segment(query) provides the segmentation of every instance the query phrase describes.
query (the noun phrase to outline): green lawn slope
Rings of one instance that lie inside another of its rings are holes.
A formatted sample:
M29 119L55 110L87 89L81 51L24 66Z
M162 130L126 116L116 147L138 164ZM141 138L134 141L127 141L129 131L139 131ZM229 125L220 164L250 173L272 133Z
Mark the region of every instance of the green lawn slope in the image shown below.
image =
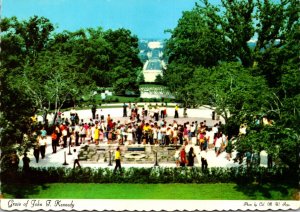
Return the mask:
M3 192L3 198L31 198L74 199L166 199L197 200L292 200L297 190L291 187L282 185L273 185L269 184L263 185L252 184L248 185L239 185L231 183L213 184L114 184L72 183L54 183L41 186L19 185L15 185L10 188L4 189L9 192Z

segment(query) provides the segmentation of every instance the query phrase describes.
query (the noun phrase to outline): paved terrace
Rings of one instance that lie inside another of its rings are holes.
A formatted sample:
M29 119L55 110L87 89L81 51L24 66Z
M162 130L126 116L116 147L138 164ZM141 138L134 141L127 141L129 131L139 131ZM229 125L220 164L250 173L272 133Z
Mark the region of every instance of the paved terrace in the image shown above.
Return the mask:
M48 144L46 150L46 157L43 159L40 158L37 164L33 155L33 149L27 154L31 161L29 166L33 167L73 167L72 159L73 155L69 155L69 148L61 149L63 148L58 147L57 152L58 153L52 154L51 138L49 136L48 140ZM239 165L238 163L234 163L232 159L229 161L225 158L226 154L225 152L221 153L217 158L213 149L208 149L207 155L208 167L234 167ZM114 161L112 160L113 166L108 166L109 162L110 161L102 162L82 161L81 164L82 167L100 168L114 168ZM186 151L187 153L192 145L196 154L195 162L194 167L201 167L200 149L199 146L195 146L194 144L190 144L186 146ZM128 168L129 167L153 167L155 163L155 160L152 162L140 164L128 163L126 164L121 161L122 167ZM100 144L99 147L102 148L109 148L115 150L118 145L116 144ZM160 167L176 167L176 163L162 163L158 161ZM75 148L78 152L83 144L81 146L73 147L70 148L72 154L73 154L73 149ZM134 144L129 147L143 147L143 144ZM66 152L66 162L70 165L63 165L64 161L64 155ZM128 146L126 143L125 146L120 146L121 149L127 148ZM235 157L235 151L232 156ZM112 156L115 155L113 151ZM89 145L95 145L94 143Z
M69 155L68 156L69 150L68 148L63 149L59 147L56 154L52 154L51 138L49 135L46 150L46 156L44 159L40 159L38 163L36 163L32 149L28 155L31 161L30 164L31 167L73 167L72 159L73 155ZM179 119L174 119L174 108L167 108L167 112L168 116L164 119L168 122L166 123L171 123L175 120L180 124L182 124L189 121L190 123L194 121L200 122L206 120L208 126L211 126L219 121L211 119L212 110L205 107L202 107L197 109L187 109L188 116L183 119L183 110L181 107L179 110ZM209 149L207 153L209 167L229 167L238 166L238 164L233 162L233 160L229 161L225 158L226 153L221 153L217 158L215 154L214 149ZM109 113L114 121L120 121L122 124L130 119L127 117L123 117L123 108L104 108L102 109L98 108L97 113L99 116L104 114L105 118ZM103 168L114 168L114 160L113 162L113 166L108 166L108 161L97 162L87 161L82 161L81 163L82 167ZM196 154L195 163L196 167L201 167L200 148L192 142L186 146L186 151L187 153L192 146ZM91 110L77 110L80 119L84 119L87 123L92 116ZM154 160L151 162L142 164L138 164L130 163L131 164L122 163L122 166L126 168L129 167L153 167L155 162ZM115 150L118 144L114 144L100 143L99 148L107 149L111 149ZM164 167L176 167L176 163L174 162L163 163L158 160L159 166ZM64 114L65 118L69 118L71 113L67 110ZM77 154L80 149L80 146L76 147L71 147L71 153L73 154L73 149L76 148ZM143 144L134 144L129 147L143 147ZM64 155L66 152L66 162L70 165L63 165L64 161ZM125 146L121 146L121 149L127 149L128 145L125 142ZM47 118L48 118L50 122L52 117L50 113ZM144 120L147 121L151 118L149 116ZM120 104L115 104L115 106L120 106ZM37 119L41 120L41 116ZM157 103L152 103L153 106ZM89 145L95 145L94 143ZM236 155L233 153L233 157ZM111 154L114 155L114 152Z
M175 109L174 109L176 104L172 103L168 103L167 112L167 117L164 119L169 123L173 123L173 120L175 120L180 124L182 124L188 121L190 122L196 121L200 122L206 120L207 126L212 126L216 123L220 121L224 123L224 119L219 116L220 120L212 120L212 115L213 109L208 108L208 106L203 106L196 109L187 109L187 116L188 117L184 118L183 113L183 108L179 108L178 112L179 114L179 119L174 119ZM123 117L123 110L122 105L124 104L118 103L114 104L104 104L101 106L116 106L116 108L97 108L96 114L98 114L99 116L104 115L105 118L109 114L114 121L121 121L121 123L130 119L127 117ZM76 110L76 113L78 113L80 119L82 119L86 122L89 122L90 118L92 118L92 113L90 108L86 110ZM70 118L70 111L66 111L63 113L65 118ZM48 114L47 118L50 124L53 118L53 114ZM141 113L142 108L145 103L138 103L139 107L139 113ZM147 103L148 107L150 104L153 106L157 104L155 103ZM38 121L42 121L42 116L38 116ZM127 109L127 115L131 115L129 109ZM146 119L146 121L150 119L149 115ZM158 103L158 106L161 106L161 103ZM148 113L149 114L149 110Z
M46 156L44 159L40 159L38 163L36 163L32 150L27 154L31 161L29 166L33 167L73 167L72 159L73 155L68 155L69 151L69 147L64 149L57 147L57 153L52 154L51 138L49 135L46 150ZM196 121L200 122L206 120L208 126L212 126L220 120L212 120L211 115L213 110L206 107L201 107L197 109L188 109L187 112L188 116L183 119L183 108L179 109L179 118L174 119L174 108L167 108L168 117L164 118L168 123L172 123L175 119L180 125L188 121L190 122ZM238 163L234 163L232 159L229 161L225 158L226 154L225 152L221 153L217 158L213 148L212 149L208 149L207 154L208 167L234 167L239 165ZM119 121L122 123L129 121L129 117L123 117L123 108L102 108L104 109L97 108L97 114L107 116L109 113L114 121ZM108 166L109 162L108 161L104 162L81 161L81 167L102 168L114 168L114 160L112 166ZM194 167L201 167L201 163L200 150L199 146L195 146L195 142L190 142L186 147L186 151L187 153L192 146L196 155ZM122 166L126 168L131 167L154 167L155 162L154 158L152 162L141 164L128 163L128 164L121 162ZM77 110L80 119L84 119L87 123L92 116L91 110ZM118 144L108 144L104 142L99 144L99 148L115 150ZM176 162L171 162L163 163L158 161L160 167L176 167ZM266 164L266 154L261 154L261 163L264 167ZM88 143L75 147L71 147L71 154L76 147L77 153L83 145ZM143 147L143 144L133 144L129 147ZM69 118L71 112L67 111L64 114L65 118ZM64 155L66 152L66 161L69 165L63 165L64 161ZM124 151L129 146L126 144L120 148ZM232 158L235 158L236 152L232 152ZM144 120L146 121L150 120L149 116ZM51 119L51 115L48 115L49 122ZM115 106L120 106L120 104L115 104ZM38 120L42 120L40 116ZM244 161L242 165L246 165ZM19 165L22 166L22 161ZM155 106L155 103L151 104ZM89 145L95 145L94 143ZM20 157L20 162L22 158ZM225 121L221 119L221 121ZM112 155L114 155L113 151Z

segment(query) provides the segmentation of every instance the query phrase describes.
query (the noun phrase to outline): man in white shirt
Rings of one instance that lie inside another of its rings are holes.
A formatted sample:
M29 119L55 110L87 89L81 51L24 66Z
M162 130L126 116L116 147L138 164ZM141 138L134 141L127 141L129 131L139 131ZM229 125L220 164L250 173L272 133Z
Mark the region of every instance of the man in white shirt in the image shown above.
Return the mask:
M195 132L196 128L194 122L193 122L190 129L191 135L191 137L195 137Z
M216 141L215 146L215 151L217 157L220 153L220 150L223 140L221 135L219 135Z
M78 155L76 151L76 148L75 150L74 148L72 157L73 165L73 169L75 169L76 163L80 169L81 167L79 163Z

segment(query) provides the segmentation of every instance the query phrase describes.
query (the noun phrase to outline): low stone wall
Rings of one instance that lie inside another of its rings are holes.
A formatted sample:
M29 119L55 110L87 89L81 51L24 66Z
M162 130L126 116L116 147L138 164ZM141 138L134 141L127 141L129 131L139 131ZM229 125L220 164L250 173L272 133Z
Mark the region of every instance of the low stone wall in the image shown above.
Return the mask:
M121 156L122 163L127 164L150 164L155 163L155 155L157 151L157 158L159 163L175 163L175 154L179 147L177 146L161 146L139 145L130 145L126 146L120 146L121 152ZM91 145L86 145L81 147L79 153L79 159L81 163L98 163L102 164L105 163L109 163L109 150L111 153L111 160L114 161L114 157L115 151L118 145L117 144L107 145L100 145L98 146L94 144L89 144Z

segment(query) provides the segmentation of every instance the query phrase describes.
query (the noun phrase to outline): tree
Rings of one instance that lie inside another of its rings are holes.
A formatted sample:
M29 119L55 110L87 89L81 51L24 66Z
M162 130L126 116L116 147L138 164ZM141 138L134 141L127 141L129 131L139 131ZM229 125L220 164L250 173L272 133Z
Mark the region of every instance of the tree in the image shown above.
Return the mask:
M108 42L104 38L104 31L100 28L95 29L90 28L86 29L82 29L72 32L65 31L61 33L56 34L50 48L54 51L58 50L58 49L66 54L71 54L76 55L76 62L77 66L81 73L86 73L90 77L92 81L95 81L96 85L102 87L106 87L111 86L112 80L110 76L110 68L109 64L111 56L112 49Z
M145 80L143 72L142 71L138 74L137 83L140 84L141 84L145 82Z
M111 56L109 61L110 71L109 76L115 92L121 94L125 94L126 89L137 91L138 89L136 81L137 75L141 70L142 64L138 56L139 51L138 46L138 40L136 36L132 36L130 31L122 28L114 31L113 30L109 30L105 33L104 38L111 46Z
M12 86L9 75L9 70L5 69L1 69L0 74L1 83L0 88L1 93L0 98L1 102L0 107L0 134L1 156L1 171L6 171L6 169L12 169L9 155L15 151L22 152L22 153L27 151L27 149L31 147L32 142L34 142L34 138L32 136L31 127L32 121L30 117L34 115L35 111L31 100L21 89L17 89Z
M188 64L188 66L200 66L209 67L217 65L220 60L224 58L224 47L225 37L218 28L217 24L211 24L205 15L197 7L190 11L185 11L180 19L179 18L178 24L172 32L171 38L167 41L166 46L166 55L169 59L170 64L174 62L184 64Z
M54 105L55 113L56 118L57 113L68 99L74 99L79 96L86 93L88 89L93 89L93 83L91 83L89 79L84 73L80 73L75 63L77 59L72 55L64 55L59 52L46 51L40 55L33 66L27 65L24 67L23 78L17 78L15 82L15 87L21 87L35 102L35 106L42 111L49 110L51 105Z
M19 22L16 17L8 18L4 18L1 22L1 29L3 36L2 41L4 45L2 51L2 55L13 56L27 56L26 59L30 59L30 62L34 62L37 57L37 54L47 47L47 45L50 39L50 36L54 29L53 25L50 22L47 18L35 16L26 21ZM19 57L23 62L25 60ZM14 41L14 43L11 42Z
M262 77L258 77L252 76L250 71L244 68L239 63L224 63L219 66L209 69L200 68L195 71L194 80L190 83L192 87L196 88L198 85L198 89L195 89L195 98L198 99L199 103L212 105L212 107L216 107L216 111L228 122L229 117L235 117L236 123L242 123L251 117L257 114L260 114L266 111L269 105L270 93L265 81Z
M138 70L129 70L121 66L118 66L113 69L113 73L111 75L114 80L115 78L115 82L113 84L113 88L115 93L119 95L125 95L126 90L135 91L137 91L138 90L137 81L136 82Z
M1 59L1 65L3 68L7 68L14 69L20 66L24 63L25 53L24 49L25 45L25 41L21 35L16 33L15 25L19 24L19 23L16 17L11 17L13 18L4 18L2 19L0 24L1 30L1 53L0 51Z
M161 74L157 74L159 75L156 75L155 83L162 85L164 85L164 79L162 75Z
M194 78L190 77L194 75L194 68L190 66L187 66L187 64L181 64L171 63L165 71L164 79L168 88L169 88L170 92L174 94L175 98L179 101L183 101L185 105L185 106L190 105L195 105L194 97L194 91L198 88L196 87L192 87L190 86L191 82Z
M299 28L300 24L298 3L294 0L276 2L257 0L221 0L221 6L215 6L204 0L194 6L193 10L184 13L172 33L171 39L167 43L167 56L169 64L165 74L166 84L172 92L186 103L190 102L196 104L206 104L216 107L217 112L223 116L226 122L226 129L231 131L231 135L237 135L240 124L245 123L251 124L255 115L264 115L274 121L273 127L268 128L250 127L253 132L247 135L237 144L237 148L260 151L264 149L270 153L277 155L284 164L294 168L299 160L297 156L299 152L299 135L300 113L299 106L300 102L299 59ZM291 160L285 159L283 154L292 154ZM206 60L213 55L217 56L211 60ZM259 145L258 141L263 141L264 145ZM205 47L205 43L209 43L209 47ZM270 150L276 146L276 151ZM254 45L250 44L254 39ZM204 54L201 49L205 49Z
M299 47L299 42L292 41L291 35L295 33L299 26L299 9L297 1L293 0L289 1L283 0L279 2L264 1L260 0L255 1L251 0L222 0L222 7L220 8L211 4L207 0L203 0L201 4L195 5L209 20L212 23L219 26L220 30L225 37L226 54L228 58L232 57L238 59L242 63L244 67L256 67L253 71L259 75L264 75L268 82L269 86L277 87L282 73L281 67L286 59L282 54L291 41ZM256 39L254 48L250 47L249 43L252 39Z

